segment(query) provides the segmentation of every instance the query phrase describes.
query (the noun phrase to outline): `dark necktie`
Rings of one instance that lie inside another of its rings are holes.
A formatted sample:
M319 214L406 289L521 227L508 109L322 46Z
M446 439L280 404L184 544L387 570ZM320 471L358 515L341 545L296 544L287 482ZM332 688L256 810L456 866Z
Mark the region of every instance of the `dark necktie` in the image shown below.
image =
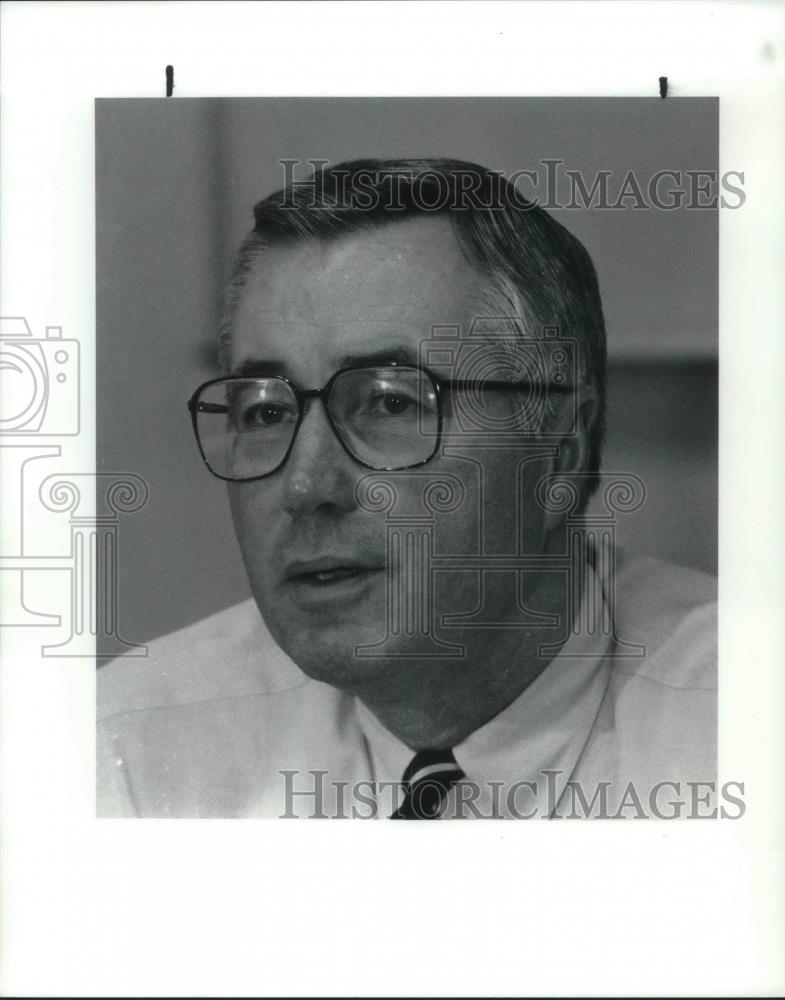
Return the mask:
M466 776L456 761L451 749L439 750L426 749L418 752L405 770L403 777L403 782L406 788L406 794L403 804L392 814L391 819L434 819L439 816L451 786Z

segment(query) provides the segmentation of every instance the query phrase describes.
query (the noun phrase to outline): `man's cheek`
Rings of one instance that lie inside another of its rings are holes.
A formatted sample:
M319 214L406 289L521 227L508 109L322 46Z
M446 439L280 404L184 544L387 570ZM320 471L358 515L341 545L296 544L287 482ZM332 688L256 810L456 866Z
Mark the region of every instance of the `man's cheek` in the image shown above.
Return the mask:
M231 484L229 492L231 514L240 549L249 571L256 570L257 566L266 566L269 570L272 565L271 556L274 534L273 516L257 484Z
M436 570L433 575L431 600L434 608L434 625L437 630L443 630L454 617L470 615L479 609L482 599L481 576L478 570L461 569L457 567L449 570Z

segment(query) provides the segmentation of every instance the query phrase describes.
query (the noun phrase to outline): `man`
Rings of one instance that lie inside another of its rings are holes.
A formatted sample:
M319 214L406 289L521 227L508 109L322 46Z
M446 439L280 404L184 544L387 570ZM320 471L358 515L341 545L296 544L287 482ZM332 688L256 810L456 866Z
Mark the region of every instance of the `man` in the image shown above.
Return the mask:
M151 816L339 816L384 818L693 815L716 779L715 601L710 578L650 560L628 561L612 545L612 507L598 520L585 507L598 482L605 402L605 333L596 275L584 247L544 211L526 203L497 173L459 161L359 161L324 170L310 183L291 184L255 206L256 226L241 248L228 296L221 341L226 374L197 388L189 404L198 446L210 473L227 480L230 505L254 599L151 644L147 661L115 661L100 671L100 814ZM642 483L630 474L615 483L630 504L643 502Z

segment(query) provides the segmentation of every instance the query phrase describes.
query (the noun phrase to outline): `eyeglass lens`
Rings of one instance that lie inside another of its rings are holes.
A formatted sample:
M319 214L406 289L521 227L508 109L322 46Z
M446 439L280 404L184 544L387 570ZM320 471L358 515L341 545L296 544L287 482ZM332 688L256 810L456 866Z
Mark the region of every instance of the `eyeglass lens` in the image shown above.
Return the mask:
M350 370L337 375L325 400L334 430L347 450L362 464L375 469L405 468L425 461L433 455L439 428L439 414L436 388L427 374L417 369L385 367ZM196 402L197 433L206 462L212 471L223 478L240 480L260 477L274 472L285 460L298 427L300 410L296 395L287 382L279 378L227 379L205 386Z

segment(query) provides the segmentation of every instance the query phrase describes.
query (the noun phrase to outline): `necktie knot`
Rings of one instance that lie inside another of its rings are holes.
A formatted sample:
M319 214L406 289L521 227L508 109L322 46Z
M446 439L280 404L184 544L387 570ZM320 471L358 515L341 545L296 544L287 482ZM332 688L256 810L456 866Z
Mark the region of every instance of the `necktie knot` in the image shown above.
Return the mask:
M438 750L426 749L418 752L404 771L403 782L406 788L406 795L403 803L390 818L395 819L436 819L440 814L451 786L466 776L456 761L451 749Z

